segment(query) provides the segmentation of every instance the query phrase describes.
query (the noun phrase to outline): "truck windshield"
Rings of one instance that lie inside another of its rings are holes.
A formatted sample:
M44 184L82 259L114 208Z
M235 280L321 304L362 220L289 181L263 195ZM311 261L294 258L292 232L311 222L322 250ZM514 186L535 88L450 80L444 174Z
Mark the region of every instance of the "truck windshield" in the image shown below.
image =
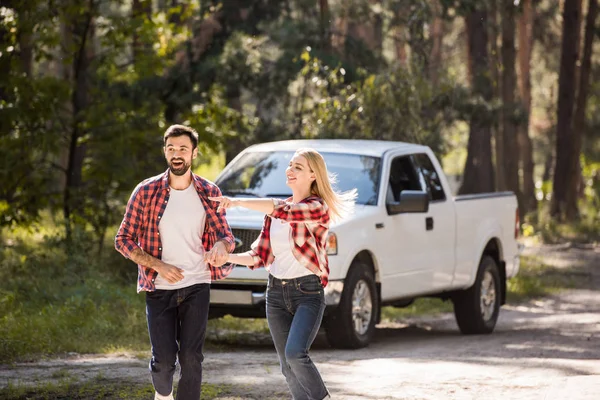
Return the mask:
M285 171L294 153L293 151L278 151L274 152L247 152L232 165L229 169L217 179L217 184L226 196L277 197L287 198L291 195L291 189L286 185ZM360 155L331 153L321 153L326 161L329 173L335 175L337 183L334 185L334 189L342 192L356 188L358 192L356 204L376 205L378 189L380 180L380 158Z

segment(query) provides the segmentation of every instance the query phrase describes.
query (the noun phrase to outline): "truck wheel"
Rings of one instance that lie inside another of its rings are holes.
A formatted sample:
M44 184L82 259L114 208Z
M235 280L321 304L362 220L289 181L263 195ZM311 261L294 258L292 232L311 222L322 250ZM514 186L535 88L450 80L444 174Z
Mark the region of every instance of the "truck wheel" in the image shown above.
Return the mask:
M482 334L491 333L494 329L499 315L501 286L500 281L500 276L497 263L491 256L484 255L481 260L478 270L475 282L472 287L462 291L453 297L454 309L456 320L462 334Z
M351 265L349 274L345 280L344 287L340 303L334 312L325 318L324 323L327 338L330 345L335 348L362 348L369 344L374 334L379 304L374 277L370 267L361 262L355 261Z

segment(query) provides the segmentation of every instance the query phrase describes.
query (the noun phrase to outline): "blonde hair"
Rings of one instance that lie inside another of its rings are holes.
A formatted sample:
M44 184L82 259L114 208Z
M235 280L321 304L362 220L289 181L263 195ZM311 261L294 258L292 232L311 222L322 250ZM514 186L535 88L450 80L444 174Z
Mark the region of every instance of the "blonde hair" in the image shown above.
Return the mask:
M352 214L354 210L355 201L357 196L357 190L353 189L345 192L336 192L333 187L336 183L336 176L329 173L324 159L319 152L311 148L302 148L297 150L295 154L302 156L306 159L310 170L314 173L316 178L311 185L311 193L323 199L330 211L330 216L333 221L338 221Z

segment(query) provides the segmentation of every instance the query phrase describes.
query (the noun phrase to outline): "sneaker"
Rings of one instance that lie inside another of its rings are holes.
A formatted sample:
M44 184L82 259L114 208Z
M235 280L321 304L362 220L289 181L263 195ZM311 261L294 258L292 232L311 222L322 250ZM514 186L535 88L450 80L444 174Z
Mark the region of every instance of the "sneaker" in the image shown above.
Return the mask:
M173 394L172 391L169 395L163 396L165 395L161 395L157 392L155 392L155 395L154 400L174 400Z

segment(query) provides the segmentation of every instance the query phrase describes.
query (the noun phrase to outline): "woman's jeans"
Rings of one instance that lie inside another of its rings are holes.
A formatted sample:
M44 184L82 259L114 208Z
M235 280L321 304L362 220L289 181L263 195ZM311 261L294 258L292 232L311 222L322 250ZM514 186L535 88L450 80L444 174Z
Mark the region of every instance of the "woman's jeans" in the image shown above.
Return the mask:
M285 377L294 400L320 400L326 397L328 392L318 371L307 353L317 334L321 323L325 307L323 288L318 277L312 274L307 276L288 280L280 280L270 275L267 293L266 312L269 327L280 361L282 372Z
M177 393L177 400L196 400L200 399L202 377L203 347L208 318L208 313L210 297L210 284L197 284L185 288L172 290L158 290L146 293L146 310L148 327L152 349L152 357L150 363L150 368L152 380L155 390L162 395L167 395L171 393L173 386L173 377L178 359L181 369Z

